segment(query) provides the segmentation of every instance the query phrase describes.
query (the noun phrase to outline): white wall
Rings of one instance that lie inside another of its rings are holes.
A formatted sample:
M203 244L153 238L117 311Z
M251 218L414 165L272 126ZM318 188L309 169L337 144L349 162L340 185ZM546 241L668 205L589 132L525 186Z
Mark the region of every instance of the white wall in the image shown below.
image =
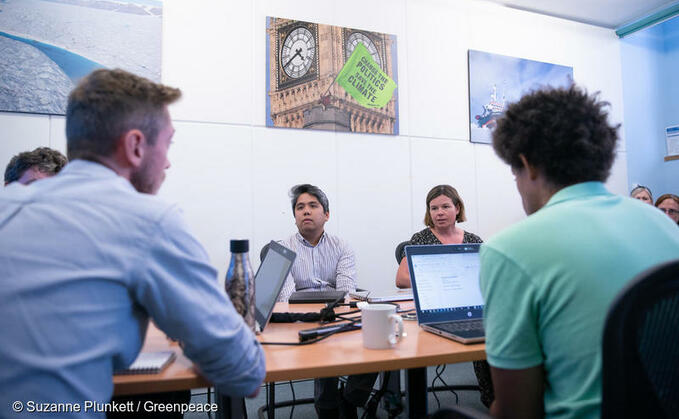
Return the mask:
M610 101L613 122L622 122L622 91L619 41L611 30L510 9L476 0L381 0L363 1L261 0L246 2L166 0L164 9L163 82L182 88L185 98L171 109L177 130L170 156L172 164L160 196L179 203L223 278L228 262L228 239L251 238L252 264L258 265L258 249L272 238L281 238L295 231L287 190L294 184L307 182L321 186L330 197L331 217L326 229L347 239L357 251L360 287L383 289L393 287L396 265L393 253L395 245L423 227L425 193L435 184L450 183L458 188L468 209L468 221L461 226L485 238L524 216L509 168L498 159L488 145L471 144L468 139L467 48L572 66L576 82ZM400 137L265 128L265 16L285 17L397 34L400 110ZM18 152L46 144L64 150L64 118L0 113L0 163ZM609 185L614 192L627 193L626 150L622 143Z

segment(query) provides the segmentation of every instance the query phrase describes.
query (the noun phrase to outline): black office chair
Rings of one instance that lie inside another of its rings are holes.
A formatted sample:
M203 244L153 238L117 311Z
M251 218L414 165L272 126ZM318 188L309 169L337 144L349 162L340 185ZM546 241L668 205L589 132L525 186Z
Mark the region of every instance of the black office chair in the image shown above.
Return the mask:
M264 258L268 251L269 247L269 243L268 243L264 245L260 251L260 262L263 261Z
M615 299L608 313L603 334L602 373L603 384L601 414L603 419L644 417L663 418L677 417L679 413L679 259L650 269L637 276Z
M409 241L405 241L398 244L395 249L395 255L396 261L400 266L401 260L401 255L403 251L404 247L410 243Z

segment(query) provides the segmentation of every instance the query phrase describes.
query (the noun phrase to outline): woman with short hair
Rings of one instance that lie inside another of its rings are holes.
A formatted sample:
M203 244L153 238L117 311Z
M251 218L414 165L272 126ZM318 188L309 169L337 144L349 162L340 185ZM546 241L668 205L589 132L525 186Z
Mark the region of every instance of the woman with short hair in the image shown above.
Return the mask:
M455 223L466 221L464 204L456 189L449 185L437 185L430 190L426 198L426 209L424 219L424 223L427 227L419 232L415 233L407 244L414 245L427 245L473 243L482 243L482 239L478 236L462 229ZM489 366L486 361L474 361L473 366L479 385L481 402L488 407L493 402L494 396ZM401 253L401 259L396 278L396 285L400 288L410 288L411 283L404 249Z
M631 197L642 201L648 204L653 205L653 201L652 194L649 188L641 185L637 185L631 190L630 195Z

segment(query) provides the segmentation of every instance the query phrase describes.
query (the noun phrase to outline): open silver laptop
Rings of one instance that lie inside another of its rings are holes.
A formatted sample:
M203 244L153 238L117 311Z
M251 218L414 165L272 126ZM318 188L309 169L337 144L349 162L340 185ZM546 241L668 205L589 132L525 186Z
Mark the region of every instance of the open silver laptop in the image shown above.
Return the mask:
M255 316L257 324L257 332L261 332L267 324L270 318L279 295L289 272L296 257L295 252L271 240L268 246L268 250L262 261L255 276Z
M418 323L425 330L464 343L484 342L485 337L482 321L483 315L483 303L479 282L480 263L479 258L480 244L461 244L459 245L436 245L406 246L405 250L408 261Z

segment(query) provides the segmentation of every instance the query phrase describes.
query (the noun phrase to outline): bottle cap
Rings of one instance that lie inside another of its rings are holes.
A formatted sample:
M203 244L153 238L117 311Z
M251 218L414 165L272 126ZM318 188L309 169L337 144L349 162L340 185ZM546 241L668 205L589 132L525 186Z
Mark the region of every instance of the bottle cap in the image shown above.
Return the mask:
M244 253L249 252L249 240L245 239L243 240L230 240L230 252L233 253Z

